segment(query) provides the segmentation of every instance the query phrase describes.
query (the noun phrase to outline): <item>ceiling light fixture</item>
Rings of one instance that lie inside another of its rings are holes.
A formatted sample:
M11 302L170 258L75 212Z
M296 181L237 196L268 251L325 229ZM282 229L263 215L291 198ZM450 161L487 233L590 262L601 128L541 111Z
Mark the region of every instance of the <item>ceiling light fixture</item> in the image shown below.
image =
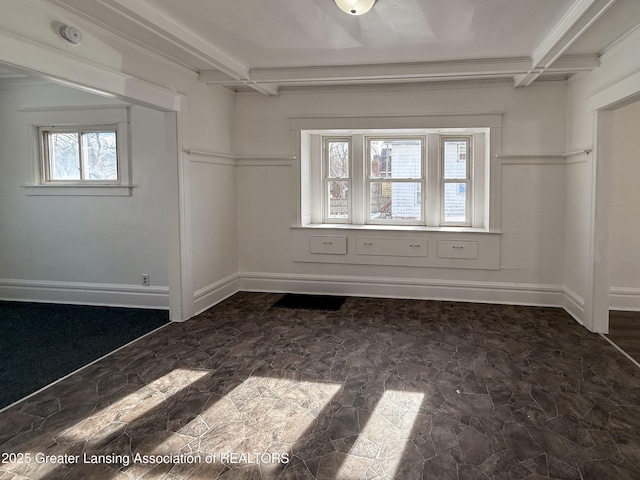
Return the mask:
M377 0L333 0L336 4L341 10L350 15L362 15L368 12L375 4Z

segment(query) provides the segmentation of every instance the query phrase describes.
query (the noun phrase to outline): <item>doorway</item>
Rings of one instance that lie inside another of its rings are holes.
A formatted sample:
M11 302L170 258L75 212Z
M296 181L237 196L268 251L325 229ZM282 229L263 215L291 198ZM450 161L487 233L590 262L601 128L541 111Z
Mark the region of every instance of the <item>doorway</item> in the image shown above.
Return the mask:
M178 179L177 114L171 111L78 86L66 81L62 83L34 72L0 64L0 80L2 84L2 134L7 140L0 145L3 150L2 202L12 207L4 211L0 221L3 233L1 256L3 297L10 300L31 300L55 303L76 303L170 309L171 320L182 320L182 311ZM95 195L64 192L55 194L38 187L38 126L43 120L86 124L87 111L94 117L116 110L126 116L129 129L128 153L132 184L129 195ZM144 285L143 276L150 280Z
M640 189L637 184L640 177L640 138L637 129L640 124L640 101L636 101L611 111L608 120L611 124L609 135L611 139L610 148L611 193L609 253L609 331L608 338L633 358L636 362L640 362L640 223L638 219L638 208L640 204Z

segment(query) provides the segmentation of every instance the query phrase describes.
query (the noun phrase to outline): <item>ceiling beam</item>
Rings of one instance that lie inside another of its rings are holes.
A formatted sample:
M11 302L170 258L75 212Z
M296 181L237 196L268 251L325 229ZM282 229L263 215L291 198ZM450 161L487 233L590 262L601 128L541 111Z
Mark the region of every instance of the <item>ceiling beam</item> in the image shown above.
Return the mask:
M133 2L129 0L96 0L94 6L105 8L151 33L175 50L191 57L224 73L230 77L247 85L266 95L277 95L277 89L273 86L254 85L249 78L249 68L220 48L209 42L152 5L146 0L137 0ZM100 26L99 10L90 16L74 7L71 2L63 0L48 0L49 2L81 16ZM122 31L124 38L131 37ZM176 63L183 64L177 58Z
M593 55L563 56L565 51L617 0L576 0L565 14L529 57L523 57L370 65L330 66L250 69L247 65L168 15L148 0L93 0L90 9L80 8L84 0L45 0L84 17L97 25L112 29L101 18L120 18L125 23L120 26L124 38L134 38L136 29L143 30L148 38L156 38L165 57L194 71L198 71L200 80L210 85L221 85L233 88L249 88L266 95L278 95L280 86L301 86L408 83L488 79L512 79L515 87L526 87L544 73L568 74L595 69L598 63ZM151 42L142 40L138 44L152 51Z
M526 72L530 67L530 60L526 58L510 58L506 59L490 59L463 61L437 62L342 66L295 67L281 68L263 68L251 69L249 73L250 80L257 84L285 84L289 85L312 84L341 84L359 81L366 82L386 82L404 80L420 80L490 76L509 76L513 74ZM208 84L228 85L229 84L242 84L225 73L217 70L200 72L200 80Z
M600 66L600 58L598 54L583 54L579 55L564 55L560 57L546 68L544 72L551 73L575 73L583 71L591 71Z
M251 69L250 74L251 79L257 82L302 83L311 82L341 82L347 80L382 80L425 79L487 75L505 75L528 68L530 64L527 58L511 58L507 59L491 59L439 62L406 63L402 64L340 66L259 69Z
M524 87L528 86L552 66L571 45L590 28L593 23L611 6L617 1L615 0L577 0L534 51L531 58L531 69L524 74L514 75L514 87Z
M377 83L420 82L438 80L452 80L510 78L527 75L532 70L530 58L517 57L513 58L489 59L375 65L269 68L250 69L249 80L256 85L281 85L285 86L324 85L345 85L357 83ZM578 71L589 71L600 65L597 55L572 55L559 58L549 73L574 73ZM232 88L246 84L218 70L200 71L200 80L208 84L226 86Z

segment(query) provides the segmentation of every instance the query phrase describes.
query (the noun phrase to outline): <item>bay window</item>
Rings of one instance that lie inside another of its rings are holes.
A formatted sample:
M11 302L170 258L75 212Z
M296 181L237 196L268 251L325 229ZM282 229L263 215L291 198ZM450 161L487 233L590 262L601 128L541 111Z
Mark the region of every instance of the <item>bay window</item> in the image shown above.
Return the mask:
M488 157L488 128L455 129L370 130L324 130L307 132L309 151L302 155L308 160L311 211L311 223L361 225L385 225L439 227L484 227L485 189L485 167Z

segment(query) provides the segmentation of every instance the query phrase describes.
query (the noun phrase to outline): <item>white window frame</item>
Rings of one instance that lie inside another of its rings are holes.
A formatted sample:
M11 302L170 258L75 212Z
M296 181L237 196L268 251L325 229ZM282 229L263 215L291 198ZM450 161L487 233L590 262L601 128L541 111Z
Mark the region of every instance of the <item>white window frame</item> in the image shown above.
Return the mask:
M368 135L364 137L365 145L364 165L365 177L365 186L364 190L365 206L365 224L378 225L425 225L426 201L425 194L426 190L427 168L427 157L426 152L427 138L423 135L419 136L411 135L386 135ZM420 151L420 165L421 175L417 178L372 178L370 165L371 155L371 142L379 140L383 141L402 140L417 140L421 142ZM416 183L420 185L421 192L420 213L419 219L415 220L392 219L388 220L372 219L371 204L371 183Z
M473 135L450 135L444 134L439 136L439 177L440 217L439 224L442 226L471 226L473 217L473 160L474 156L473 151ZM444 166L445 160L445 150L444 146L447 141L466 141L466 176L458 178L445 178ZM465 220L461 222L445 221L445 185L448 183L464 183L466 187L465 212Z
M41 178L43 184L60 185L78 185L82 186L91 185L119 185L121 182L121 175L118 127L117 123L107 125L93 125L73 126L59 127L61 126L44 127L42 126L38 128L40 144L41 167ZM85 178L84 165L84 153L81 143L82 133L107 132L114 133L116 137L116 178L103 180L89 179ZM78 135L78 146L80 179L56 179L52 178L52 163L49 136L57 133L73 133Z
M327 225L338 224L384 226L411 226L437 228L446 227L459 227L472 228L485 226L475 220L477 212L484 208L484 199L476 194L478 189L474 188L477 173L482 172L478 177L484 178L484 167L474 160L476 149L481 150L485 142L488 129L474 129L422 129L415 131L396 130L317 132L311 136L317 136L321 140L308 142L309 145L320 145L321 151L317 150L309 155L314 158L320 157L320 167L309 169L316 180L311 179L320 198L322 216L315 222ZM372 177L370 171L370 146L372 141L381 140L404 140L420 140L421 144L421 176L417 178L400 178L388 179ZM416 219L372 219L371 211L370 184L379 183L418 183L420 190L420 217ZM331 218L328 213L329 203L328 182L338 180L345 182L346 178L333 178L328 176L328 164L327 145L328 141L348 141L350 156L348 185L349 190L347 218ZM464 140L467 144L466 178L457 179L444 179L444 141ZM445 221L444 212L444 187L445 183L466 183L466 219L462 222ZM318 184L318 176L322 178Z
M332 228L333 222L325 223L322 214L321 150L323 135L352 136L353 171L352 218L351 224L335 224L335 228L411 231L426 230L487 233L499 233L501 228L500 216L501 174L499 163L502 141L502 114L467 114L411 115L407 116L393 115L349 116L342 115L302 116L291 116L290 123L293 134L294 150L299 155L295 167L297 179L293 201L297 203L296 223L291 228ZM437 194L439 179L439 162L428 161L426 175L426 190L423 195L426 211L424 225L396 225L392 224L374 225L365 223L364 173L364 136L369 135L428 135L427 154L430 159L439 158L439 141L431 141L439 135L473 136L472 184L470 218L471 226L441 225L440 200Z
M352 180L353 176L353 143L351 137L337 136L327 135L322 137L322 175L323 179L322 190L322 199L323 223L352 223L353 184ZM330 177L330 173L328 145L331 142L347 142L348 146L348 158L347 162L349 175L346 177ZM347 214L346 218L336 218L330 216L330 203L329 184L333 181L347 182L348 195L347 198Z
M71 109L54 107L42 109L26 110L22 112L25 124L30 133L33 163L31 180L23 186L26 195L47 196L131 196L134 188L131 179L130 124L130 106L99 105L90 107L80 107ZM106 127L108 131L115 129L117 140L117 160L118 180L51 180L48 174L42 139L43 132L49 131L99 130Z

